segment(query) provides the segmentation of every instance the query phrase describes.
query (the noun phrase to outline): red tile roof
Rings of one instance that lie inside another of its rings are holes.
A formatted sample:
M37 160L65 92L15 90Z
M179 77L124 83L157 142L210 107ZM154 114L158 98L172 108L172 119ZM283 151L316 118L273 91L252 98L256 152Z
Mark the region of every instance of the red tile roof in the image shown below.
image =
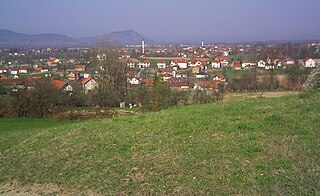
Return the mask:
M82 83L80 84L84 85L90 81L90 80L94 78L91 77L87 77L89 78L86 78L80 82Z
M60 89L67 84L67 83L61 80L55 80L57 79L53 80L52 79L52 83L55 89Z
M8 79L8 77L3 74L0 74L0 79Z
M150 78L146 78L142 80L142 84L146 85L147 86L152 86L154 84L154 80Z

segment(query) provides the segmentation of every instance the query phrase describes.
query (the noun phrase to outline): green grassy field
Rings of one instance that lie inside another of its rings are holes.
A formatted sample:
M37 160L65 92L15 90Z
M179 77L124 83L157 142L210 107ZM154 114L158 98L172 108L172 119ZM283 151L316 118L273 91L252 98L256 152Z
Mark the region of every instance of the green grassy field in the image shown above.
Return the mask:
M274 98L261 97L244 100L232 99L225 103L187 106L172 108L159 112L99 120L92 120L74 123L53 121L46 123L39 120L0 120L0 184L4 185L13 182L19 183L19 188L33 184L54 184L65 190L77 190L83 193L89 190L101 194L175 194L250 195L320 195L320 92L313 92Z

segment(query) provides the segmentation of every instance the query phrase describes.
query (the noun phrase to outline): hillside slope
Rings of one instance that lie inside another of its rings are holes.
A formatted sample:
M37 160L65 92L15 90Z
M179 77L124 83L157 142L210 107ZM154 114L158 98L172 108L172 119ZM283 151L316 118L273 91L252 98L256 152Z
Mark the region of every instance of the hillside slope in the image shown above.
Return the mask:
M149 193L170 194L198 194L233 195L237 194L246 195L287 195L291 194L300 195L319 194L320 180L320 107L319 92L275 98L258 98L239 101L229 101L223 104L211 104L180 107L158 112L110 119L89 121L45 128L36 128L25 132L20 128L8 131L0 130L0 184L5 187L12 182L19 183L19 188L37 183L41 185L51 184L59 187L54 193L62 193L67 190L76 190L80 192L91 191L104 194L145 194ZM3 194L8 189L2 189Z

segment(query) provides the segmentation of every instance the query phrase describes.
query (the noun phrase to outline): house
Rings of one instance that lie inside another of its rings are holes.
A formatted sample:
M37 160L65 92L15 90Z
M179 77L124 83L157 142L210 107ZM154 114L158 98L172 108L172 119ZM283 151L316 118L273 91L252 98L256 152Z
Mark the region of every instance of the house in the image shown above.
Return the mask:
M143 62L139 62L138 65L139 68L150 68L151 64L148 60L144 60Z
M86 66L84 65L77 65L73 66L73 68L74 71L80 71L78 72L85 71L86 70Z
M266 62L262 60L259 61L257 66L260 68L265 68L266 64Z
M243 61L241 65L243 69L244 68L248 68L252 67L256 65L256 63L252 61Z
M0 74L5 73L7 73L7 69L3 68L0 68Z
M294 59L290 58L291 57L287 57L283 59L283 65L294 65L295 63Z
M52 80L53 87L58 90L61 90L67 92L71 92L73 91L73 87L66 82L61 80L53 79L55 80Z
M303 63L304 67L308 68L312 68L316 67L315 60L310 58L305 58L303 61Z
M156 64L159 70L160 69L166 68L166 63L163 61L159 61L161 62L157 62Z
M167 79L169 80L167 81L170 87L175 89L188 90L189 88L189 82L190 81L181 79L173 78L169 78L171 79Z
M68 79L74 81L79 79L80 73L76 71L73 71L68 74Z
M221 81L225 82L226 80L224 75L222 74L217 74L219 75L215 75L213 78L213 80Z
M171 78L174 77L176 77L176 71L172 68L161 68L163 69L158 69L157 74L157 76L161 77L164 81L166 81Z
M229 57L227 56L223 56L218 58L220 65L221 69L223 67L225 67L229 65Z
M127 74L127 82L132 85L139 85L140 83L140 77L139 77L137 72L135 71L128 71Z
M93 78L92 77L88 77L81 81L82 87L84 92L87 93L88 93L93 90L99 86L98 82Z
M187 60L181 59L174 59L176 60L172 60L170 64L170 66L174 67L172 66L177 66L181 69L186 69L188 66Z
M17 75L18 73L18 69L16 68L14 68L10 70L10 74L13 75Z
M8 77L3 74L0 74L0 79L10 79Z
M193 89L197 90L208 91L212 91L218 89L218 85L220 82L221 81L211 80L207 80L209 81L203 80L205 81L197 81L194 86Z
M0 85L7 88L11 88L14 91L18 91L18 89L24 89L25 87L25 81L24 79L16 78L18 79L4 78L2 79L0 79Z
M196 66L192 68L192 73L196 73L196 74L200 73L201 69L201 66Z
M154 80L150 78L146 78L142 80L142 84L146 86L153 86L154 84Z
M127 67L132 68L134 68L138 66L138 63L140 63L140 61L136 59L132 58L129 58L128 62L127 63Z
M235 70L242 70L242 65L240 61L235 61L233 64L234 71Z
M221 62L217 59L215 59L212 63L212 67L216 69L217 69L221 68L220 63Z
M205 79L209 77L209 74L204 72L199 72L201 73L196 74L196 78L199 79Z
M89 73L83 73L83 78L87 78L91 76L91 74Z
M49 72L49 69L47 68L40 68L40 72L42 73Z
M21 74L27 74L28 73L28 69L26 68L19 68L18 72Z

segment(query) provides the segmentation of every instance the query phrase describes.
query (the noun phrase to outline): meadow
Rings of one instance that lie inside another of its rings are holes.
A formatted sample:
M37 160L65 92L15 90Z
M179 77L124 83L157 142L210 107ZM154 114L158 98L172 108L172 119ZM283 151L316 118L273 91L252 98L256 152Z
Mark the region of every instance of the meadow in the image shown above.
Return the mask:
M0 119L0 188L0 195L19 192L46 194L151 194L165 194L184 195L188 194L241 195L320 195L320 92L314 91L279 97L265 97L261 95L256 98L244 99L230 98L227 102L175 107L158 112L96 120L80 121L66 121L26 119Z

